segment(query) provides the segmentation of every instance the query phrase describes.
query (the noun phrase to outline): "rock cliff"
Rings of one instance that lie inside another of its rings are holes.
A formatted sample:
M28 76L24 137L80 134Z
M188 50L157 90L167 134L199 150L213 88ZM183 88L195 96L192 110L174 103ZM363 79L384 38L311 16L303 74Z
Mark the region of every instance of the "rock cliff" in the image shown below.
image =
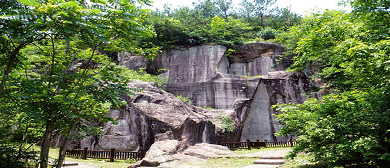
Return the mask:
M246 140L246 139L257 140L278 140L273 134L279 130L279 123L275 122L273 114L278 113L270 107L277 103L300 103L304 101L302 93L307 92L310 85L309 81L305 75L300 73L285 73L284 70L290 66L291 60L281 57L284 51L283 47L277 44L268 42L258 42L247 44L239 47L233 52L226 55L226 47L219 45L206 45L176 50L171 50L165 51L156 57L153 61L143 62L135 67L128 60L138 60L142 58L135 56L123 56L124 60L120 64L132 69L141 67L146 68L148 72L158 74L158 69L165 69L161 75L168 76L170 80L167 86L167 91L175 95L181 95L190 99L196 106L210 107L229 111L235 126L235 131L229 138L230 141Z
M124 96L129 105L119 110L113 110L107 115L115 119L117 125L110 122L103 124L104 132L102 136L91 136L82 140L80 143L81 148L88 147L89 149L104 150L110 150L112 147L119 151L136 151L141 148L148 149L155 141L163 139L181 140L186 139L189 144L202 143L216 143L215 126L204 114L206 110L195 107L187 103L177 99L171 94L162 90L152 83L137 81L130 82L128 87L142 89L142 92L137 92L135 96L125 95Z

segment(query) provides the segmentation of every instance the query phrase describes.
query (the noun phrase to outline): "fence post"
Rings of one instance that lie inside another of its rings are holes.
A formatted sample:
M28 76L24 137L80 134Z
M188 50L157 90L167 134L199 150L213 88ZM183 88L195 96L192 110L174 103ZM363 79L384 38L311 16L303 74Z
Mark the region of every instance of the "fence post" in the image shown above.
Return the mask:
M59 156L60 158L63 151L64 150L62 145L60 146L59 147ZM65 162L66 154L66 148L65 151L65 155L63 160L63 164Z
M145 155L145 153L143 149L141 148L138 153L138 156L139 160L143 159Z
M82 158L83 159L85 160L87 157L87 153L88 147L85 147L83 151Z
M263 140L265 141L265 148L267 148L267 140Z
M256 140L258 150L259 148L260 150L260 141L258 140Z
M248 150L251 150L251 143L250 139L247 139L247 142Z
M110 154L110 162L114 162L115 153L115 149L111 149Z
M292 148L293 146L293 141L291 137L290 139L290 144Z
M59 146L59 155L60 157L63 150L63 146L61 146L63 145Z

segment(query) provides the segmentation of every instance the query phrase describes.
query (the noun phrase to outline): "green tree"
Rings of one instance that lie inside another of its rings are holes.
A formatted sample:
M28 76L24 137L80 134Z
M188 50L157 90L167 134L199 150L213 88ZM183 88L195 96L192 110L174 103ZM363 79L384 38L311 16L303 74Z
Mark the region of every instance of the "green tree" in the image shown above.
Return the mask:
M229 18L228 21L219 17L214 17L211 22L210 27L209 33L211 38L209 42L217 42L217 43L226 45L230 47L234 46L235 43L239 43L244 41L243 38L242 33L251 29L249 25L240 21L240 20Z
M315 13L303 20L301 25L292 28L290 34L291 42L298 42L294 46L296 56L293 68L305 71L324 82L322 89L329 93L318 100L310 99L301 105L279 105L278 109L285 113L278 115L279 120L284 124L279 135L286 136L290 134L299 136L297 140L298 144L294 149L293 155L299 152L306 152L314 155L316 161L321 161L333 166L374 166L385 167L390 164L390 110L390 89L389 84L390 78L389 64L390 60L389 35L384 32L389 32L389 26L385 20L389 15L389 11L382 5L387 2L368 1L362 2L357 0L351 2L354 9L352 13L347 13L335 11L326 11L322 13ZM372 14L381 14L376 17Z
M284 8L275 8L273 12L272 11L273 14L268 17L264 19L264 25L273 28L273 29L286 31L290 29L293 26L297 25L301 22L302 18L300 15L291 11L290 7L286 7Z
M247 0L243 0L240 5L241 5L241 9L240 10L243 16L248 22L252 23L252 26L264 26L264 19L266 15L270 13L272 5L277 1L275 0L255 0L251 1Z
M111 51L116 51L135 48L134 40L138 37L151 35L151 30L142 25L142 20L145 16L146 11L138 8L132 0L113 1L109 0L88 2L82 1L64 1L48 0L38 2L33 0L21 2L9 2L7 7L0 12L7 14L0 17L2 38L1 45L5 52L1 55L2 59L1 66L6 68L2 71L1 100L5 103L2 113L9 112L31 116L31 120L43 125L45 130L42 136L40 159L40 167L47 167L48 154L52 131L58 128L67 138L76 127L88 124L88 122L98 118L102 121L108 121L104 115L111 106L117 106L123 104L119 97L119 93L128 93L129 89L126 85L127 78L121 77L105 55L97 55L97 50L105 48ZM59 159L59 167L64 156L64 152ZM138 3L149 3L143 0ZM23 66L19 69L16 65Z
M193 2L194 9L199 10L202 16L206 18L211 18L215 16L217 16L218 12L218 7L217 7L215 2L211 0L205 0L203 1L199 0L198 2L194 3Z
M233 7L231 6L232 4L232 0L216 0L215 2L219 10L219 15L227 20L228 18L229 10Z

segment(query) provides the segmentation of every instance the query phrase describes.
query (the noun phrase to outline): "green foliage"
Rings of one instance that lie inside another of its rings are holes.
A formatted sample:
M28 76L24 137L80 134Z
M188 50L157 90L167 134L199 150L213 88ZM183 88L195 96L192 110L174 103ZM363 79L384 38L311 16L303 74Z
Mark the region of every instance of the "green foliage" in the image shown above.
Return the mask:
M165 49L170 48L174 48L177 46L192 46L209 43L213 43L225 45L230 48L234 48L235 43L236 45L257 37L257 33L265 27L269 27L276 30L286 30L300 21L301 17L291 12L289 8L284 8L271 11L271 5L276 1L272 0L243 1L240 12L233 10L232 4L231 0L201 0L193 4L193 8L187 7L183 7L172 10L167 4L162 12L158 10L152 13L150 24L153 25L156 32L156 37L151 37L143 40L147 43L150 42L154 45Z
M5 8L1 8L0 25L0 46L3 51L0 56L1 79L0 92L1 109L0 121L11 121L10 124L1 124L0 134L5 135L1 143L18 144L18 153L28 152L25 147L28 143L36 143L37 136L41 135L41 152L39 161L42 168L47 167L48 149L50 144L52 131L56 129L68 140L79 135L74 135L75 131L98 133L97 129L89 129L90 122L104 122L113 120L105 116L108 110L126 104L118 95L132 92L133 89L127 87L128 77L122 75L121 69L112 64L107 56L98 54L97 49L106 49L115 52L132 49L136 52L149 53L139 49L134 39L149 35L153 32L148 27L142 26L146 11L137 7L134 1L128 0L121 0L117 1L105 0L89 2L81 1L68 1L46 0L39 3L32 1L4 1ZM139 3L149 3L145 0L140 0ZM19 162L20 158L14 160Z
M356 164L361 164L386 165L390 160L386 151L389 147L388 135L385 131L390 123L390 116L373 105L376 98L371 97L369 93L351 91L340 94L330 94L321 98L321 100L311 99L307 100L304 104L294 105L279 105L279 110L285 113L278 115L278 120L284 123L281 130L277 135L285 136L291 134L299 136L297 140L297 145L294 149L293 156L300 152L312 153L316 161L324 162L329 164L346 166Z
M274 39L275 39L276 35L277 37L278 31L275 30L271 28L267 27L257 33L257 36L265 40Z
M37 151L36 151L29 149L22 149L17 145L0 143L0 154L1 152L0 159L0 168L11 168L9 167L15 168L19 168L32 167L35 166L30 163L38 162L37 161Z
M234 125L229 115L223 116L224 115L219 115L219 118L221 122L221 125L225 132L225 135L229 136L229 134L233 133L234 129Z
M209 33L211 38L209 42L216 42L220 44L224 44L228 46L230 45L231 46L235 43L241 43L243 42L243 38L241 34L241 32L245 32L251 29L248 24L246 24L237 19L229 18L227 22L224 18L217 17L213 17L212 20L210 24L210 28Z
M160 87L164 87L168 84L169 78L161 75L158 76L149 74L144 71L144 69L140 69L139 71L132 70L122 66L114 66L114 68L118 69L118 75L120 76L124 76L132 80L137 80L151 82L158 84ZM165 71L163 70L158 70L161 71Z
M351 2L354 8L352 13L347 13L335 11L326 11L322 13L314 13L303 20L301 25L292 28L289 34L283 33L276 39L285 42L294 50L296 55L293 69L298 70L310 71L314 78L320 78L324 83L323 88L330 93L319 100L309 99L302 105L279 105L277 109L285 113L278 115L278 119L284 123L279 135L285 136L291 134L299 136L297 140L298 145L294 149L294 156L299 152L305 152L313 155L315 160L334 166L374 166L385 167L390 164L390 143L389 139L390 121L389 77L390 47L389 34L390 27L387 23L390 15L386 1L364 1L356 0Z
M177 95L176 98L190 104L192 104L192 101L187 97L185 97L181 95Z

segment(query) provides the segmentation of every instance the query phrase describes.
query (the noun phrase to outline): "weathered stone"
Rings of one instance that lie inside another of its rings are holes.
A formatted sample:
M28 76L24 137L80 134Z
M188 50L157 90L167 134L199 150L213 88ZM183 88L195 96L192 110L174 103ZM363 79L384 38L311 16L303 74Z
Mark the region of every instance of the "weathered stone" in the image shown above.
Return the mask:
M98 145L99 145L100 149L107 150L114 149L118 151L130 151L137 150L138 148L137 137L133 135L102 135L104 136L100 137Z
M278 55L282 54L284 50L281 46L274 43L266 42L259 42L255 43L250 43L239 47L232 57L227 57L223 55L227 48L220 45L206 45L195 47L187 48L180 50L172 50L166 51L156 57L152 63L148 67L148 71L157 74L157 69L168 69L164 74L170 79L167 89L170 93L187 97L197 106L211 107L219 109L232 109L235 99L246 99L252 97L258 81L249 80L241 76L249 76L266 75L270 72L286 69L289 66L284 63L279 65L276 61Z
M289 59L282 57L284 49L281 45L269 42L256 42L240 46L228 57L224 55L226 47L219 45L208 45L165 51L159 55L152 61L148 63L147 71L156 74L159 69L167 69L162 75L169 77L170 81L167 86L168 93L188 97L196 106L210 107L223 110L222 112L204 111L205 114L215 120L219 120L219 114L230 115L236 129L229 137L223 136L217 137L221 141L236 141L249 139L254 140L276 140L274 133L279 130L279 123L275 122L273 114L278 113L270 107L277 103L302 103L305 98L300 94L308 91L309 81L305 75L299 74L285 73L284 71L293 62ZM216 129L209 129L208 124L198 124L196 118L188 121L180 119L169 121L168 119L176 116L155 114L160 111L165 114L175 110L183 110L171 102L172 106L166 108L160 104L152 101L160 91L154 89L149 96L144 97L140 95L135 99L130 110L136 112L139 108L147 113L140 116L134 115L137 120L138 125L160 124L159 128L172 128L162 131L153 130L157 133L163 133L168 130L172 131L174 139L179 139L183 134L189 139L196 137L193 142L207 141L202 134ZM143 139L138 143L149 146L155 141ZM150 136L144 128L138 130L145 133L140 137L156 137L155 133ZM152 120L147 119L148 114L159 116ZM163 120L166 125L155 122ZM148 103L156 104L148 108ZM183 129L177 129L182 124ZM203 130L202 133L195 130ZM201 141L198 137L203 137Z
M247 113L248 114L246 118L243 122L242 129L241 141L244 141L248 139L252 141L259 140L266 140L271 141L282 140L282 137L277 137L273 134L280 130L279 125L281 124L275 121L275 117L274 114L278 114L278 110L272 109L272 105L279 103L302 103L305 98L300 94L308 91L309 87L309 80L305 75L298 73L275 72L275 73L269 75L260 79L256 92L252 100Z
M215 127L213 123L209 121L207 116L203 115L205 110L193 106L187 103L177 99L171 94L159 89L156 84L138 81L129 82L129 87L143 89L143 92L137 92L135 96L124 95L128 103L128 107L124 107L120 110L112 110L108 115L116 120L117 124L110 122L103 124L104 135L99 137L90 137L82 140L82 147L87 147L90 149L100 149L107 150L114 148L117 150L136 151L141 148L148 149L155 141L159 141L165 139L185 140L190 144L200 143L204 142L209 143L216 143Z
M188 143L184 141L170 140L166 140L164 141L159 141L154 143L150 148L146 154L144 159L130 167L154 166L155 167L180 167L179 165L184 163L204 161L204 159L212 158L216 158L222 155L230 155L235 154L227 148L227 147L205 143L195 144L194 146L184 145Z
M121 65L130 69L137 70L137 71L141 69L146 69L149 61L150 60L146 58L141 56L136 56L132 55L129 53L120 53L122 54L118 54L118 57L119 65Z
M228 147L212 144L202 143L192 146L188 147L183 153L186 155L193 156L204 159L215 158L217 158L222 155L230 155L234 153L227 148Z

